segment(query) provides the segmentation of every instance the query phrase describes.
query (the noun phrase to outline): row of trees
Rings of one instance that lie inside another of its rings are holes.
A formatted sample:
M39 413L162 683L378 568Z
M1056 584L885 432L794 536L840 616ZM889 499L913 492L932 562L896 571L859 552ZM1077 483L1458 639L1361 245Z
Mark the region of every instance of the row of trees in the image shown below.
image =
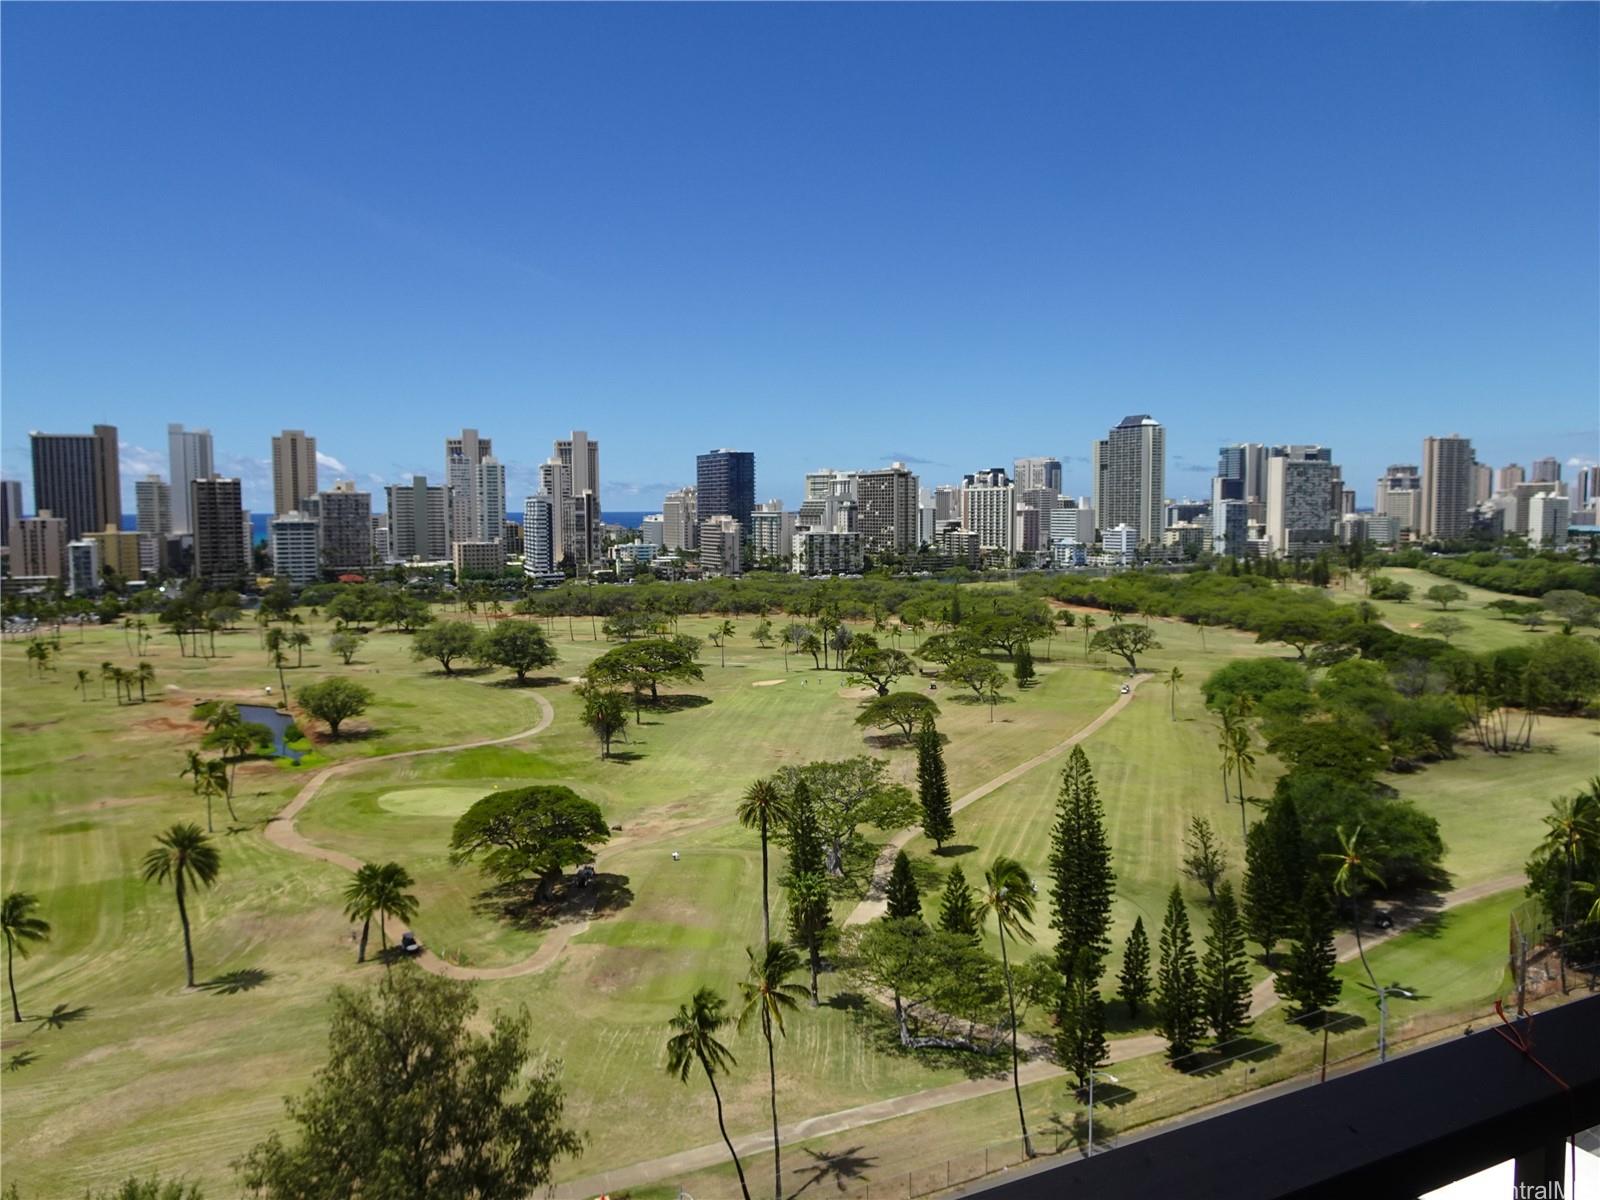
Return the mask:
M512 620L502 621L482 630L470 622L457 620L434 620L418 628L413 636L412 655L417 661L436 660L446 675L452 675L457 661L464 660L511 670L519 684L524 683L529 672L553 665L559 656L541 628L535 623Z

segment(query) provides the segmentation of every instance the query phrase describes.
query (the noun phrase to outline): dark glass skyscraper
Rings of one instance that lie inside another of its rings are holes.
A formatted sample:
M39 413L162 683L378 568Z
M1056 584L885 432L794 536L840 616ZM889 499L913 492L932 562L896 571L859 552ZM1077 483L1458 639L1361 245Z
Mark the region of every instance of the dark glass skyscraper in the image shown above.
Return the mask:
M700 521L717 516L731 516L739 521L744 535L749 537L755 492L754 452L720 449L697 456L697 476L696 517Z

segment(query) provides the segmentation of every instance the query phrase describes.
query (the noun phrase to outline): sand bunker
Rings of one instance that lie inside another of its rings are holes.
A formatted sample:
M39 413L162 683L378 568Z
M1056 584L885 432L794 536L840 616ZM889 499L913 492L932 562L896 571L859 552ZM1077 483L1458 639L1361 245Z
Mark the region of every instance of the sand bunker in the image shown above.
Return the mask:
M788 681L784 679L770 679L753 682L751 686L756 687L769 687L783 684Z

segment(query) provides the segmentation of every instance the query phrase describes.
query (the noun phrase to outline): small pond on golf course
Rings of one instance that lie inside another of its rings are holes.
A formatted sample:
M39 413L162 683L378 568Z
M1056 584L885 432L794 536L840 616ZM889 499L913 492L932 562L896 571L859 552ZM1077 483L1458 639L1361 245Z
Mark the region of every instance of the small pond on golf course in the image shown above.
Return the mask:
M289 713L270 707L261 705L239 704L237 706L241 719L246 722L262 724L271 729L274 737L274 748L277 755L298 763L302 756L302 752L291 748L286 744L285 733L294 722Z

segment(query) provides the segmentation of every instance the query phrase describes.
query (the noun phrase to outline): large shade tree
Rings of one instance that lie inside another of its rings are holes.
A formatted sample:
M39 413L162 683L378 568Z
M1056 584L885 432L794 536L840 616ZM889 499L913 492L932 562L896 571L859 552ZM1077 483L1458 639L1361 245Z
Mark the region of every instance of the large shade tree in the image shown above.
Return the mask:
M594 857L593 847L609 840L610 830L599 807L562 785L536 785L495 792L474 803L454 824L450 845L451 861L458 863L476 859L485 872L507 884L531 878L537 881L540 896L547 897L566 866L586 863Z

